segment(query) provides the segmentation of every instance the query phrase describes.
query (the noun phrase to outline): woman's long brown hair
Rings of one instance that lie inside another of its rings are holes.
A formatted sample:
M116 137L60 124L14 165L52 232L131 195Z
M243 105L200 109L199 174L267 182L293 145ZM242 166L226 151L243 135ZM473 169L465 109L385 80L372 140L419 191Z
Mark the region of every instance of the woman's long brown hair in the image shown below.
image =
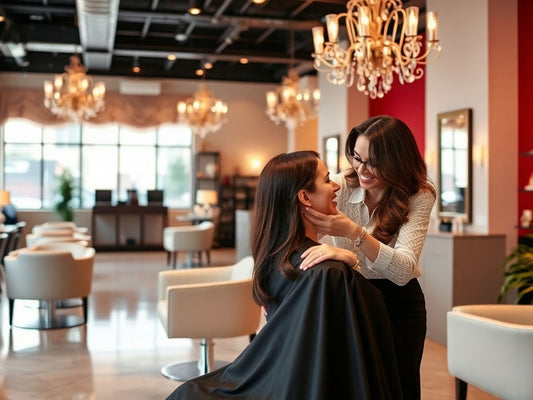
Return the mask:
M435 189L428 181L425 161L419 151L414 137L407 125L400 120L386 115L381 115L369 119L352 129L347 139L345 147L345 155L350 163L354 154L354 149L357 138L361 135L366 136L369 142L369 161L377 167L372 171L378 179L388 187L375 212L375 227L372 235L381 242L388 244L404 223L408 221L409 215L409 197L422 189L435 194ZM358 176L353 167L346 172L346 179L349 186L355 187L360 185Z
M298 194L301 189L314 190L314 182L319 158L317 153L313 151L300 151L291 153L284 153L276 156L267 163L260 175L256 192L254 211L251 230L251 250L254 261L253 284L253 298L260 305L265 305L271 297L268 291L268 284L269 278L274 268L278 268L283 276L290 280L296 280L299 275L298 271L290 265L289 258L291 254L305 238L305 231Z

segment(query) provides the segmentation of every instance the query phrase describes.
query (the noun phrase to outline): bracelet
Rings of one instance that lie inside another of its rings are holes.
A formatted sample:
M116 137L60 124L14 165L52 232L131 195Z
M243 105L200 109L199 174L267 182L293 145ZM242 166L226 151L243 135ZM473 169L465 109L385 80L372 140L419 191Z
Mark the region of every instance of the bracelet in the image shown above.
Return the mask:
M353 241L354 246L359 247L362 243L367 234L364 228L361 225L361 230L357 238L354 240Z

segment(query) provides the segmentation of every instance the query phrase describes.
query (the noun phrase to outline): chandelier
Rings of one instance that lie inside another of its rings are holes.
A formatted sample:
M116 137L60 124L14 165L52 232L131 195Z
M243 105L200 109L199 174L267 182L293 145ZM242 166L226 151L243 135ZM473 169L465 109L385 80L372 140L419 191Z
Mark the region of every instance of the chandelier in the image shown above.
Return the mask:
M267 108L266 113L272 121L277 124L284 122L288 130L292 131L299 125L303 124L307 119L316 115L317 110L320 97L320 93L319 89L311 90L307 88L299 88L299 77L297 72L294 68L290 68L288 72L287 76L283 77L281 85L274 91L270 91L266 93Z
M80 59L76 54L70 57L70 63L65 68L65 72L56 76L53 82L49 81L44 81L44 105L54 114L61 118L74 121L85 120L96 117L97 113L103 110L105 104L104 100L105 92L105 85L102 81L94 84L92 78L86 75L87 69L81 63Z
M218 131L227 120L228 107L224 102L214 97L214 95L205 88L205 84L202 82L198 91L194 93L192 98L189 98L185 101L181 101L177 103L178 118L178 122L182 122L188 124L191 128L193 133L203 138L208 134Z
M322 26L312 28L315 53L313 53L315 70L326 72L328 81L334 84L346 84L351 87L357 78L357 89L373 98L382 98L391 88L394 73L396 73L401 84L405 82L410 83L423 76L423 71L417 64L425 64L435 61L440 54L441 47L437 38L437 14L433 12L426 13L426 49L422 51L422 36L418 34L418 7L410 7L403 9L401 0L349 0L347 4L347 12L339 14L330 14L325 17L329 41L324 42L324 30ZM344 18L349 42L346 46L340 45L338 37L339 23ZM431 53L434 59L428 59Z

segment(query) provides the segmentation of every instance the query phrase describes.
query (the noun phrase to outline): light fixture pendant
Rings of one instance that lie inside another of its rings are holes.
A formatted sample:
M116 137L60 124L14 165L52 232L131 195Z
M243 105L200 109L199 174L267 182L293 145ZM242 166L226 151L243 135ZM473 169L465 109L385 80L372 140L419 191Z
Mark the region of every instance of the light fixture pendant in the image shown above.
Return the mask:
M310 90L309 88L301 88L299 85L299 77L296 69L291 68L283 79L281 85L274 91L270 91L266 93L266 98L267 106L266 113L272 121L278 124L283 121L289 131L294 130L297 126L302 124L310 118L316 116L316 114L320 98L320 93L319 89Z
M200 138L204 138L207 134L217 132L223 124L227 122L227 116L228 108L225 102L218 99L210 92L206 89L204 81L202 82L198 91L194 93L192 98L189 98L185 101L181 101L177 103L178 118L178 122L184 123L190 126L194 134L198 135Z
M328 41L324 41L324 29L321 25L312 29L315 52L313 53L315 69L326 73L328 81L334 84L346 84L350 87L355 81L358 90L374 98L382 98L391 88L394 73L398 75L400 83L411 82L423 76L423 70L418 66L435 61L440 54L441 47L437 37L437 14L433 12L426 13L426 50L422 49L422 36L418 34L418 7L410 7L403 9L401 0L348 0L347 5L347 12L339 14L328 14L326 18ZM344 47L338 37L340 20L345 20L348 42ZM430 53L434 58L429 59Z
M101 82L94 84L92 78L86 74L87 70L81 63L80 58L76 55L70 56L70 63L65 68L65 72L55 77L54 81L44 81L44 106L60 118L73 121L86 120L96 117L97 114L104 109L105 84Z
M188 7L188 13L192 15L198 15L202 12L201 1L199 0L189 0Z

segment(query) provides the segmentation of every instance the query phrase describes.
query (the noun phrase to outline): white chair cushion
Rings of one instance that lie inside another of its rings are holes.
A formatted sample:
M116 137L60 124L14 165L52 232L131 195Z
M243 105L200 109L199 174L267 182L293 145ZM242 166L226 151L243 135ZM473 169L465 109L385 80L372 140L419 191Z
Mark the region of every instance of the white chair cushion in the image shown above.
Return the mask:
M452 311L447 313L447 343L448 365L449 370L452 375L466 382L474 385L496 396L510 400L531 400L533 391L533 305L513 305L493 304L491 305L473 305L454 307Z

